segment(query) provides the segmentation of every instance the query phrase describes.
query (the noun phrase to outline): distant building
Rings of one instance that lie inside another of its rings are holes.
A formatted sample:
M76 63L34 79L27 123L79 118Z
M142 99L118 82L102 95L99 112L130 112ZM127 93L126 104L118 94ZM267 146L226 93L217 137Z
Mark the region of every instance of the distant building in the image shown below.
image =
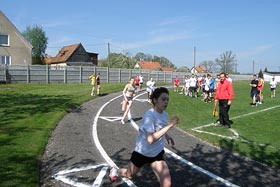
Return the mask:
M270 72L266 71L268 72L263 72L263 77L264 81L268 82L271 81L271 80L274 76L275 79L278 83L279 85L280 81L280 72Z
M0 66L19 65L23 65L32 64L32 46L22 35L19 31L12 23L4 14L1 10L0 13Z
M173 72L174 70L173 68L161 67L160 63L158 62L148 62L140 61L142 62L137 62L135 66L133 67L136 69L141 69L151 71L160 71L169 72Z
M44 59L44 61L45 63L50 65L55 68L58 69L65 66L97 66L98 64L98 54L96 53L90 53L85 50L81 43L77 44L66 46L63 47L54 58L48 57Z
M194 74L195 74L200 73L198 74L203 73L208 73L206 68L201 66L196 66L198 67L194 67L191 69L191 73Z

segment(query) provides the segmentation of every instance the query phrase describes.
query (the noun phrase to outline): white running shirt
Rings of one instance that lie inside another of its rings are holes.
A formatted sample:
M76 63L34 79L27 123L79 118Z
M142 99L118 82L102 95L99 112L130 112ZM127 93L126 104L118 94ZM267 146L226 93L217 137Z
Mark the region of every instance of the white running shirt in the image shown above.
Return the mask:
M155 109L150 109L145 113L143 117L143 121L140 127L139 126L139 131L138 135L136 139L136 145L134 150L139 153L145 156L150 157L154 157L156 156L164 149L165 145L165 136L163 136L157 141L150 145L147 141L147 134L151 134L158 131L168 125L168 115L165 111L161 114L155 111L153 110Z

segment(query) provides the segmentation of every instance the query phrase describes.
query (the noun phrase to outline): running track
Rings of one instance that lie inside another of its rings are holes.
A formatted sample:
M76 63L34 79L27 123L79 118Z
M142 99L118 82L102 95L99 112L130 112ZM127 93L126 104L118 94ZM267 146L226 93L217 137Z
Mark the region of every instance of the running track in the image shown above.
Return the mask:
M146 94L142 93L138 94L133 103L131 114L134 120L121 126L120 120L121 116L120 109L120 103L122 99L120 93L116 93L94 99L84 104L79 108L72 111L63 118L51 136L44 155L42 159L40 180L42 186L77 186L81 187L98 186L158 186L154 174L148 166L143 168L132 181L128 180L120 180L112 184L108 179L108 167L114 165L118 167L124 167L128 164L131 152L133 151L138 125L141 124L142 115L151 105L146 100ZM169 134L175 139L175 147L166 147L166 159L171 171L173 186L280 186L280 182L279 171L248 159L230 153L219 149L201 141L200 140L177 129L173 129Z

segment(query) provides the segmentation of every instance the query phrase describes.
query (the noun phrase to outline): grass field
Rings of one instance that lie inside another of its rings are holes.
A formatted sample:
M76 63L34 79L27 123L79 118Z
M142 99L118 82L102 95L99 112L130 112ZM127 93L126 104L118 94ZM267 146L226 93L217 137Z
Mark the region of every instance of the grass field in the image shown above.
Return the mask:
M0 186L28 186L26 187L38 186L40 157L52 131L69 109L74 108L87 101L94 98L89 95L91 89L89 84L66 84L60 85L54 84L50 85L32 84L17 84L15 85L0 85L0 178ZM200 128L205 132L198 133L194 128L213 123L212 111L213 103L204 103L199 99L192 99L170 91L170 101L168 109L169 116L177 115L181 118L178 127L200 138L229 150L236 152L269 165L279 167L280 163L280 141L279 139L280 129L278 120L280 112L280 95L273 99L269 97L269 89L267 85L264 95L265 103L253 108L248 104L250 103L248 82L234 82L235 97L230 112L230 116L233 120L232 128L238 133L239 137L234 136L233 132L228 129L212 126ZM123 90L124 84L102 84L102 94L104 95ZM221 139L219 136L225 136Z
M264 104L253 107L250 106L251 101L250 94L249 82L233 82L235 95L229 114L233 122L231 130L215 126L214 125L206 126L205 125L213 123L218 119L212 116L213 107L213 103L205 103L201 101L201 97L196 99L181 95L172 91L170 92L171 100L167 110L170 115L174 115L178 114L180 118L180 123L178 126L182 129L196 136L213 144L224 148L231 151L236 152L268 165L279 167L280 165L280 141L279 137L280 133L279 119L280 111L280 95L275 98L270 98L270 90L268 85L266 85L264 93Z

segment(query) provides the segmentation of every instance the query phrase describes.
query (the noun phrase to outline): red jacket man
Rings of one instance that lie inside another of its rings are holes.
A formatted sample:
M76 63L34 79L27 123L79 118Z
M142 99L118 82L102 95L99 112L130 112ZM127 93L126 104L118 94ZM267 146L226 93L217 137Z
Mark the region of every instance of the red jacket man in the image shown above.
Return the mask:
M231 127L231 120L230 122L228 113L234 96L234 93L232 83L227 80L226 81L226 77L225 73L221 73L220 76L220 81L218 84L215 95L215 106L218 101L219 101L219 117L220 125L229 128Z

